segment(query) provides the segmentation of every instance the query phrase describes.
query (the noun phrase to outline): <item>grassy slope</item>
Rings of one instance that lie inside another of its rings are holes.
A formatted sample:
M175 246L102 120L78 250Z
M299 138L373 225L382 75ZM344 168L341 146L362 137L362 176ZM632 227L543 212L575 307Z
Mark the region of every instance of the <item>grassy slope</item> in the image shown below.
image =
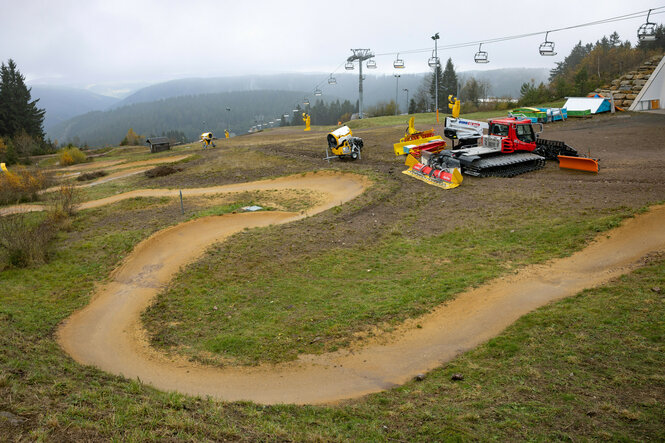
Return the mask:
M333 407L259 406L240 403L230 404L159 392L140 384L74 364L56 345L52 336L56 324L86 302L96 282L102 281L136 243L154 231L181 220L179 203L164 199L137 199L79 214L69 232L61 233L53 247L51 263L27 270L3 270L0 275L0 409L29 418L17 427L0 417L0 432L10 439L183 439L404 440L481 439L563 439L571 437L638 439L665 437L659 424L664 421L665 384L663 348L665 305L662 293L650 289L665 286L665 267L662 259L612 285L561 302L524 317L501 336L428 375L425 381ZM372 271L366 286L359 286L356 300L388 285L411 284L425 299L390 300L357 324L371 324L381 318L389 323L423 311L438 301L419 282L392 276L391 260L402 257L405 247L430 247L446 251L452 241L459 244L442 259L453 259L454 267L479 266L477 278L487 278L501 271L496 265L505 258L525 253L516 265L570 252L593 233L611 226L630 211L625 208L610 218L601 213L589 214L584 224L563 226L570 242L561 245L556 235L548 237L538 230L545 213L533 212L515 232L494 230L484 226L470 227L475 240L470 243L463 228L440 237L427 236L412 241L391 230L379 245L351 251L335 247L327 254L306 257L292 265L303 266L310 275L322 274L322 279L344 280L344 271L328 265L347 257L355 269L363 270L369 259ZM233 244L250 248L253 241L269 240L281 234L280 228L241 234ZM344 344L345 330L335 330L332 338L308 344L306 351L318 352ZM198 287L200 263L179 278L171 291L176 291L191 276L193 289ZM274 281L269 274L253 277L270 281L276 294L305 281ZM386 191L378 190L357 204L374 204ZM191 212L204 211L205 202L192 202ZM453 277L450 286L461 288L470 283ZM234 291L252 290L252 281L235 286ZM464 373L463 382L451 382L451 373ZM245 316L259 306L249 304L241 307ZM540 249L533 249L531 234L539 236ZM490 222L504 227L506 220L490 217ZM340 218L355 208L339 207ZM241 203L256 203L255 196L246 196ZM293 355L301 346L282 347ZM229 252L222 247L210 254ZM305 318L312 312L303 311L298 314ZM274 276L280 270L267 268ZM325 291L317 298L327 300ZM448 278L446 273L433 277Z
M662 369L665 359L663 349L665 306L664 294L653 289L665 287L665 268L662 257L655 257L650 266L616 282L544 308L521 319L500 336L428 375L425 380L337 406L319 407L276 406L264 407L241 403L229 404L159 392L135 382L76 365L60 351L49 335L57 322L84 301L95 280L102 279L118 256L128 251L132 242L144 236L128 225L124 235L86 236L68 246L36 275L28 270L3 273L3 301L0 313L0 408L28 418L22 426L12 426L0 418L0 431L11 438L90 439L218 439L369 440L518 439L552 440L574 438L665 439L661 424L665 418L665 380ZM85 215L77 223L101 223L120 208L108 208ZM450 379L452 373L464 374L464 381L454 382ZM94 258L95 264L77 265L82 258Z
M293 359L300 353L316 353L335 350L348 344L353 334L367 331L377 324L386 329L406 318L419 316L465 289L523 265L541 262L548 258L566 255L581 248L595 233L612 227L629 212L618 212L608 217L588 216L574 221L554 218L545 211L511 230L473 225L440 235L412 239L395 230L375 245L359 248L335 247L314 257L303 257L289 263L278 255L265 258L257 269L246 257L255 255L253 244L269 241L266 237L280 237L280 227L265 229L260 233L245 233L230 244L214 248L207 256L180 274L170 288L144 315L144 321L153 335L153 344L163 348L174 347L180 352L204 361L214 360L215 355L233 359L242 364ZM235 256L236 266L250 269L229 269L227 255ZM434 257L424 258L421 251L441 251Z

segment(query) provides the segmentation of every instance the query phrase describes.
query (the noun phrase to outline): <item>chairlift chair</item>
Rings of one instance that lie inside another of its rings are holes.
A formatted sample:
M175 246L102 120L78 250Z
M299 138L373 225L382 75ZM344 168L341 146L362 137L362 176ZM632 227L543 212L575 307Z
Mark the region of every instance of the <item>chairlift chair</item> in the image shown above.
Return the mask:
M478 52L475 54L474 59L475 63L483 64L488 63L489 63L488 57L488 53L486 51L482 51L482 43L480 43Z
M303 105L310 105L310 101L309 100L306 96L303 101Z
M333 85L337 83L336 80L336 78L331 74L328 80L328 84Z
M653 10L651 8L648 13L646 22L641 25L638 29L637 33L639 41L652 41L656 40L656 24L649 21L650 12Z
M548 37L549 31L546 33L546 37L544 42L540 44L539 49L540 55L543 56L553 56L557 54L554 50L555 46L554 42L548 41Z
M372 59L371 59L367 61L366 67L369 69L376 69L377 67L376 62Z
M314 92L314 95L317 96L321 96L322 94L322 90L318 88L316 88Z
M440 59L436 56L435 55L433 50L432 54L432 58L431 56L428 61L428 65L433 68L439 65L440 65L439 60Z
M354 69L354 65L353 62L349 61L347 61L345 65L345 69L348 70L352 70Z
M403 60L399 58L399 54L397 54L397 57L393 64L394 68L397 69L404 69L405 67L404 61Z

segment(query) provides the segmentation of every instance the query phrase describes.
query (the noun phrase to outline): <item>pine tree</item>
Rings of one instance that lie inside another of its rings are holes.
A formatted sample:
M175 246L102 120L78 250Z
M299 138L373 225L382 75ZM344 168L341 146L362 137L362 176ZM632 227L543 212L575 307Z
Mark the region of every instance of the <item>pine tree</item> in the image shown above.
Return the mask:
M438 76L438 105L440 110L445 113L450 113L450 111L446 105L448 96L457 94L458 80L451 57L447 61L444 71L442 74L440 65L435 68L430 85L430 94L433 104L435 99L435 84L436 76Z
M10 58L6 66L3 62L0 68L0 136L14 137L23 131L30 136L41 142L44 138L43 125L45 110L36 107L38 100L31 101L30 89L24 83L25 78L18 70L14 61Z

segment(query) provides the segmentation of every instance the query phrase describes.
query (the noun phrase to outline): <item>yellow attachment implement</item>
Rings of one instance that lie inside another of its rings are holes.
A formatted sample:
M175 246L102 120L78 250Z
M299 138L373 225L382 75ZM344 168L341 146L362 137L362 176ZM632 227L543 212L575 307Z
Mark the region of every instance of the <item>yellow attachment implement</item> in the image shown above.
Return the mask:
M408 154L404 149L407 145L419 145L435 140L444 140L441 136L434 134L434 128L426 131L416 131L414 124L414 117L409 118L409 125L404 137L400 139L400 142L394 144L394 151L397 156Z
M411 166L410 168L401 172L426 183L435 186L439 187L443 189L452 189L457 187L461 185L463 178L461 173L458 168L454 168L451 173L447 174L443 179L436 179L432 177L420 174L414 170Z
M393 145L395 154L398 156L407 154L404 148L410 145L418 145L426 143L435 140L444 140L441 136L437 135L433 135L433 136L406 141L401 140L400 142Z
M405 165L410 169L420 161L413 156L414 155L408 154L405 163Z

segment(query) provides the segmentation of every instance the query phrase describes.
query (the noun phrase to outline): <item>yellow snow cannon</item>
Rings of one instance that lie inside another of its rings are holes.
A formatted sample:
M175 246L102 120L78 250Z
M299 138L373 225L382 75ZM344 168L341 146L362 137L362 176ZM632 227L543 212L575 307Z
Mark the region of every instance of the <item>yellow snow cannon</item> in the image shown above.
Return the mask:
M448 108L451 109L451 113L453 118L458 118L460 113L461 108L461 104L460 100L452 95L449 95L448 98L449 101Z
M416 131L414 124L414 117L411 117L408 122L408 127L404 137L400 139L400 142L394 144L394 151L397 156L408 154L408 149L404 149L408 146L416 146L434 140L444 140L441 136L435 134L433 128L426 131Z
M351 129L347 126L343 126L327 134L326 161L334 158L355 160L361 157L361 151L363 147L363 142L362 138L353 136Z
M311 119L309 114L305 113L303 113L302 116L305 123L305 127L304 131L310 131L311 127L310 128Z
M214 143L214 139L213 134L212 132L206 132L201 134L201 141L203 145L203 149L205 149L212 145L212 147L217 147Z

